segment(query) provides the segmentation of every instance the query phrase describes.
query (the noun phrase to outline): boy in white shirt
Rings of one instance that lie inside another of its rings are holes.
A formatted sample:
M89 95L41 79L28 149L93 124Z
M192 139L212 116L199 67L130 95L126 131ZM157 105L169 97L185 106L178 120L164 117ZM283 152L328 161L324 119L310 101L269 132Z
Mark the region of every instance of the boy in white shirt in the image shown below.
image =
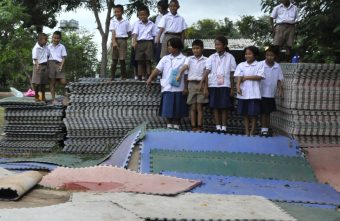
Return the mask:
M138 9L138 16L140 20L135 25L133 32L133 46L135 49L136 54L135 57L138 64L138 80L145 80L145 77L151 75L151 61L154 57L153 50L153 44L157 29L154 23L148 19L149 15L149 9L145 6L143 6Z
M59 83L64 86L66 85L65 74L64 76L63 69L64 65L67 54L66 49L64 45L60 43L61 39L62 36L60 31L55 31L53 34L52 38L52 42L53 43L48 46L49 51L48 66L50 82L50 88L52 99L52 103L56 105L55 95L55 91L56 83Z
M119 59L121 71L121 79L124 80L126 79L126 62L125 62L127 55L127 40L129 36L131 33L131 26L128 20L123 19L122 14L123 16L124 10L124 9L122 5L118 4L114 6L114 16L116 17L111 20L109 29L112 33L112 56L111 75L111 79L113 80L115 79L116 67Z
M208 99L204 94L200 83L204 75L205 68L207 59L207 57L203 56L203 47L204 49L203 41L198 39L193 41L192 45L192 49L193 55L187 58L185 64L180 71L180 75L177 77L177 81L181 79L181 75L186 71L188 71L187 83L185 84L185 88L184 93L188 92L187 104L190 105L190 116L192 131L203 131L203 105L208 103Z
M37 42L32 50L32 55L34 67L33 68L32 83L34 87L35 95L35 101L40 101L39 98L39 90L42 94L41 100L46 102L45 93L45 88L48 83L47 61L49 52L48 51L48 47L46 46L47 40L47 35L44 33L39 33L38 36L38 42Z
M167 43L169 39L173 38L177 38L181 39L184 44L185 32L186 28L187 30L187 24L186 24L184 19L182 16L178 15L177 11L180 7L179 2L176 0L171 0L169 6L170 12L163 16L158 26L160 30L156 39L156 43L162 43L161 58L166 55L169 54L167 47ZM163 42L160 42L161 37L164 32Z

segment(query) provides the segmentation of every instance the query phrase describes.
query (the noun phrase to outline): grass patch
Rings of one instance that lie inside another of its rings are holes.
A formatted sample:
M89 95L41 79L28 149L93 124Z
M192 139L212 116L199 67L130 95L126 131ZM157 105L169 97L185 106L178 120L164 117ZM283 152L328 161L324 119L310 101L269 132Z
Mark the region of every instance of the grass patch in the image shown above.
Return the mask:
M2 131L4 122L4 108L0 107L0 131Z

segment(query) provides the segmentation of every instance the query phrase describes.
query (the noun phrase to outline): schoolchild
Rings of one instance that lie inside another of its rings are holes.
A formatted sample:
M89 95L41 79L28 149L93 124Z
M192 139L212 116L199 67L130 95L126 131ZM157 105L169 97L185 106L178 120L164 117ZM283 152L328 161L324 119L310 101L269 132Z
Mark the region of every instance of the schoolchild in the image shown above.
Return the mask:
M135 58L138 63L138 80L145 80L151 73L151 61L154 56L153 52L154 38L156 34L157 29L154 23L148 19L149 17L149 10L147 6L143 6L138 9L138 14L139 20L135 26L132 34L133 36L134 42L133 46L136 50L136 54Z
M161 55L160 56L161 58L166 55L168 54L167 45L168 40L171 38L177 38L181 39L181 40L184 45L185 31L187 29L187 25L183 17L178 14L177 12L180 7L179 2L176 0L171 0L169 4L169 8L170 12L163 16L158 25L160 29L158 34L156 38L156 43L162 43ZM163 33L164 33L163 41L161 42L160 40Z
M277 47L270 46L265 49L265 60L261 62L264 68L265 79L262 79L260 84L261 90L261 97L262 95L261 104L261 135L267 136L269 135L270 115L272 112L276 111L275 95L277 94L282 98L283 91L282 82L284 78L282 70L279 64L275 60L279 52Z
M232 98L234 95L234 80L233 75L236 68L236 62L234 56L228 52L228 40L223 36L219 36L215 38L215 45L216 53L212 54L208 59L206 63L206 67L205 76L202 82L203 86L208 88L209 96L209 105L213 112L215 125L217 131L227 131L227 123L228 113L233 107Z
M263 65L261 62L257 62L256 59L259 54L259 49L254 46L249 46L244 49L244 52L246 61L239 64L237 67L234 75L237 79L237 93L238 103L237 110L238 114L243 116L244 121L245 133L247 136L254 135L257 117L260 113L261 104L261 100L260 81L265 78ZM251 128L249 131L249 118L251 121Z
M109 29L112 33L112 54L111 75L111 79L114 80L116 72L116 68L118 61L119 60L121 72L121 80L125 80L127 76L126 73L126 62L125 62L127 55L127 40L131 33L131 26L129 21L123 18L124 8L122 5L116 4L113 9L114 11L114 17L115 18L111 19Z
M168 49L170 54L163 57L158 64L146 82L149 88L154 78L162 72L162 76L160 80L162 96L161 100L160 109L160 117L166 118L167 124L167 128L179 129L180 120L188 115L186 100L186 96L183 94L184 88L184 75L178 82L176 78L179 74L180 70L185 63L186 58L181 52L184 48L183 44L181 40L177 38L172 38L168 40Z
M207 58L203 54L204 45L202 40L197 39L192 42L192 48L193 56L187 57L185 64L180 71L180 75L176 78L179 80L184 73L188 71L187 81L185 85L185 91L189 91L188 92L187 104L190 105L190 119L191 123L192 131L203 131L203 105L208 103L208 99L204 95L203 90L200 83L204 75Z
M48 54L47 39L47 35L44 33L39 33L38 36L38 40L33 49L32 50L32 57L34 66L33 69L32 81L30 82L33 84L35 95L35 101L40 101L39 96L39 92L41 92L41 101L46 101L45 93L46 87L46 86L49 82L49 77L47 67Z

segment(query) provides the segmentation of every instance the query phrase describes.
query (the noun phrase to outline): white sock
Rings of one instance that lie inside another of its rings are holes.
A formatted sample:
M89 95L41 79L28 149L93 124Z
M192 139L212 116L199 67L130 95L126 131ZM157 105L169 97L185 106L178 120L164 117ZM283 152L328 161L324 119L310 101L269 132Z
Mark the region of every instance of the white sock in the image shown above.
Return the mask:
M179 129L179 125L173 125L174 130L175 129Z
M268 132L270 130L267 128L261 128L261 132Z
M216 130L221 130L221 125L216 125Z
M222 131L226 131L226 126L222 126L221 129Z
M167 128L173 128L173 125L171 124L167 124Z

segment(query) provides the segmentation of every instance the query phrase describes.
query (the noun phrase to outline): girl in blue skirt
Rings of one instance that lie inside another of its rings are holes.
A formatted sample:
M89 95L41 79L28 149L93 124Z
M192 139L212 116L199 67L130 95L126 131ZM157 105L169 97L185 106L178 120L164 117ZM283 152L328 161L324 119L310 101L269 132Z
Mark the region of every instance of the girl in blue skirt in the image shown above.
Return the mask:
M216 52L210 56L206 62L206 70L201 84L205 86L206 92L208 87L209 99L209 105L213 112L215 125L217 131L226 131L227 119L228 115L228 111L233 108L231 97L233 97L234 91L234 80L233 75L236 68L236 64L235 59L229 52L228 45L228 40L223 36L219 36L215 38L215 46Z
M160 109L160 116L167 119L167 128L179 129L180 119L188 116L188 113L186 101L186 95L184 95L184 80L187 76L186 75L182 76L177 82L176 78L179 74L180 69L182 68L185 63L186 58L181 52L184 47L181 39L177 38L172 38L167 41L168 49L170 54L163 57L158 64L151 74L146 83L150 87L152 82L155 77L161 73L163 73L160 80L162 96L161 100Z
M282 98L283 90L282 86L283 76L282 70L279 64L275 60L279 52L277 47L270 46L265 49L265 60L261 61L264 67L265 79L261 80L260 87L261 85L261 97L262 95L261 104L261 135L268 136L269 131L270 119L270 113L276 111L275 94L277 93Z
M238 114L242 115L244 120L245 134L249 136L250 135L254 135L256 121L257 117L260 113L261 102L260 81L265 78L264 71L263 63L257 62L256 58L259 54L259 49L254 46L249 46L244 49L245 57L246 61L239 64L236 69L234 76L237 77L237 91L238 105L237 110ZM249 117L251 120L251 128L249 132Z

